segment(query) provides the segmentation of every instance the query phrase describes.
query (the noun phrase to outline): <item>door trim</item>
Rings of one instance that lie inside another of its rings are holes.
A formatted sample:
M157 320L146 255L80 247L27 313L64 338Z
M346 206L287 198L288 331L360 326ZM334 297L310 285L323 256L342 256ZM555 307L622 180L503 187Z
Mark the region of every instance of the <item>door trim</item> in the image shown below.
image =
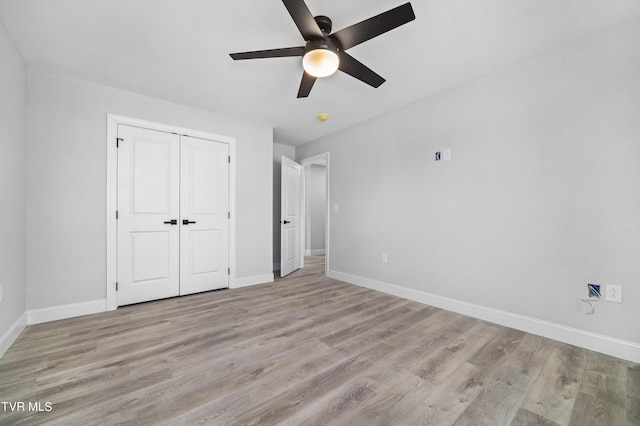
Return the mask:
M229 167L229 209L231 213L229 224L229 266L231 271L229 277L229 288L235 288L236 255L236 139L234 138L186 128L107 113L107 132L106 145L107 149L106 200L106 303L107 311L115 310L117 306L116 282L117 278L117 223L116 218L117 196L117 126L121 124L210 140L228 144L231 161Z
M331 215L330 182L330 152L326 152L299 160L299 163L303 166L314 164L322 164L326 166L326 213L325 236L325 276L329 276L330 266L330 221ZM303 230L303 235L307 230Z

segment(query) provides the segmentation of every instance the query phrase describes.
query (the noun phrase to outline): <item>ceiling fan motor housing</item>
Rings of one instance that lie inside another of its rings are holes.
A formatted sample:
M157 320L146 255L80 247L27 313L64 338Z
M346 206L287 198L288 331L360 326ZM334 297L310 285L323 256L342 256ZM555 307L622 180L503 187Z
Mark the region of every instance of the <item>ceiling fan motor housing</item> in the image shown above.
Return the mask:
M339 47L331 40L327 38L327 39L310 40L306 42L305 49L305 54L308 52L319 49L328 50L332 51L336 53L339 51Z
M332 27L332 22L330 18L326 16L322 15L317 15L319 16L314 17L314 19L322 31L325 35L329 35L331 33Z

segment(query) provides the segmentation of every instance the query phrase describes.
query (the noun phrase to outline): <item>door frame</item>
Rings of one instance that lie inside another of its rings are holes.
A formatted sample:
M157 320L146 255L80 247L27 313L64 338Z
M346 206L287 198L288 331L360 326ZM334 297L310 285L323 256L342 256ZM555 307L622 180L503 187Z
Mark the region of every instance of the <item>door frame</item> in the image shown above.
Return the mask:
M229 167L229 209L231 213L229 223L229 288L233 288L235 283L236 259L236 159L236 138L160 123L107 113L107 131L106 146L107 150L106 197L106 297L107 312L117 309L117 295L116 291L117 277L117 222L116 218L117 202L117 180L118 176L117 149L117 129L120 124L205 139L228 144L231 161Z
M325 276L327 276L330 269L330 224L331 212L330 205L331 207L330 192L330 152L326 152L299 160L299 164L303 166L314 164L322 164L326 166L326 212L325 235ZM306 203L306 190L303 193L303 203ZM306 235L306 222L304 222L305 229L302 230L301 234ZM304 244L304 239L302 239L302 244Z

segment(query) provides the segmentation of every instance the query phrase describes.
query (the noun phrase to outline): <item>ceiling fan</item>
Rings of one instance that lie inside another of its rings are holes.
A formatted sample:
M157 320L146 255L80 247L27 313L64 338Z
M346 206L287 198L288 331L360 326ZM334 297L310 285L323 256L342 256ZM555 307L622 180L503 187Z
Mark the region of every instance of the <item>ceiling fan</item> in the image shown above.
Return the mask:
M297 97L303 98L308 96L317 78L331 75L338 70L342 71L375 88L384 83L385 79L345 52L348 49L414 20L415 16L411 4L407 3L331 34L332 24L331 19L322 15L314 17L303 0L282 0L306 42L305 46L236 53L229 54L235 60L300 56L302 60L304 71Z

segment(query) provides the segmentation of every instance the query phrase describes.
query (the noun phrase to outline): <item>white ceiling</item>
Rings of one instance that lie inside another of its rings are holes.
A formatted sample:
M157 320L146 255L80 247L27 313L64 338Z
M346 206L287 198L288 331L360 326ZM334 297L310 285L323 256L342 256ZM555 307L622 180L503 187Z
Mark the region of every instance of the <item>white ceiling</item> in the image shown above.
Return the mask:
M228 53L304 45L301 35L280 0L239 0L222 2L211 0L0 0L0 18L29 66L222 114L272 125L276 142L292 145L299 145L398 107L471 80L527 58L640 16L640 0L412 0L417 20L349 50L350 54L388 80L380 88L374 89L341 72L317 81L308 99L296 99L302 71L300 58L285 58L233 61ZM402 4L406 0L306 0L313 15L326 15L332 18L335 31ZM328 113L331 119L324 124L315 120L318 113Z

